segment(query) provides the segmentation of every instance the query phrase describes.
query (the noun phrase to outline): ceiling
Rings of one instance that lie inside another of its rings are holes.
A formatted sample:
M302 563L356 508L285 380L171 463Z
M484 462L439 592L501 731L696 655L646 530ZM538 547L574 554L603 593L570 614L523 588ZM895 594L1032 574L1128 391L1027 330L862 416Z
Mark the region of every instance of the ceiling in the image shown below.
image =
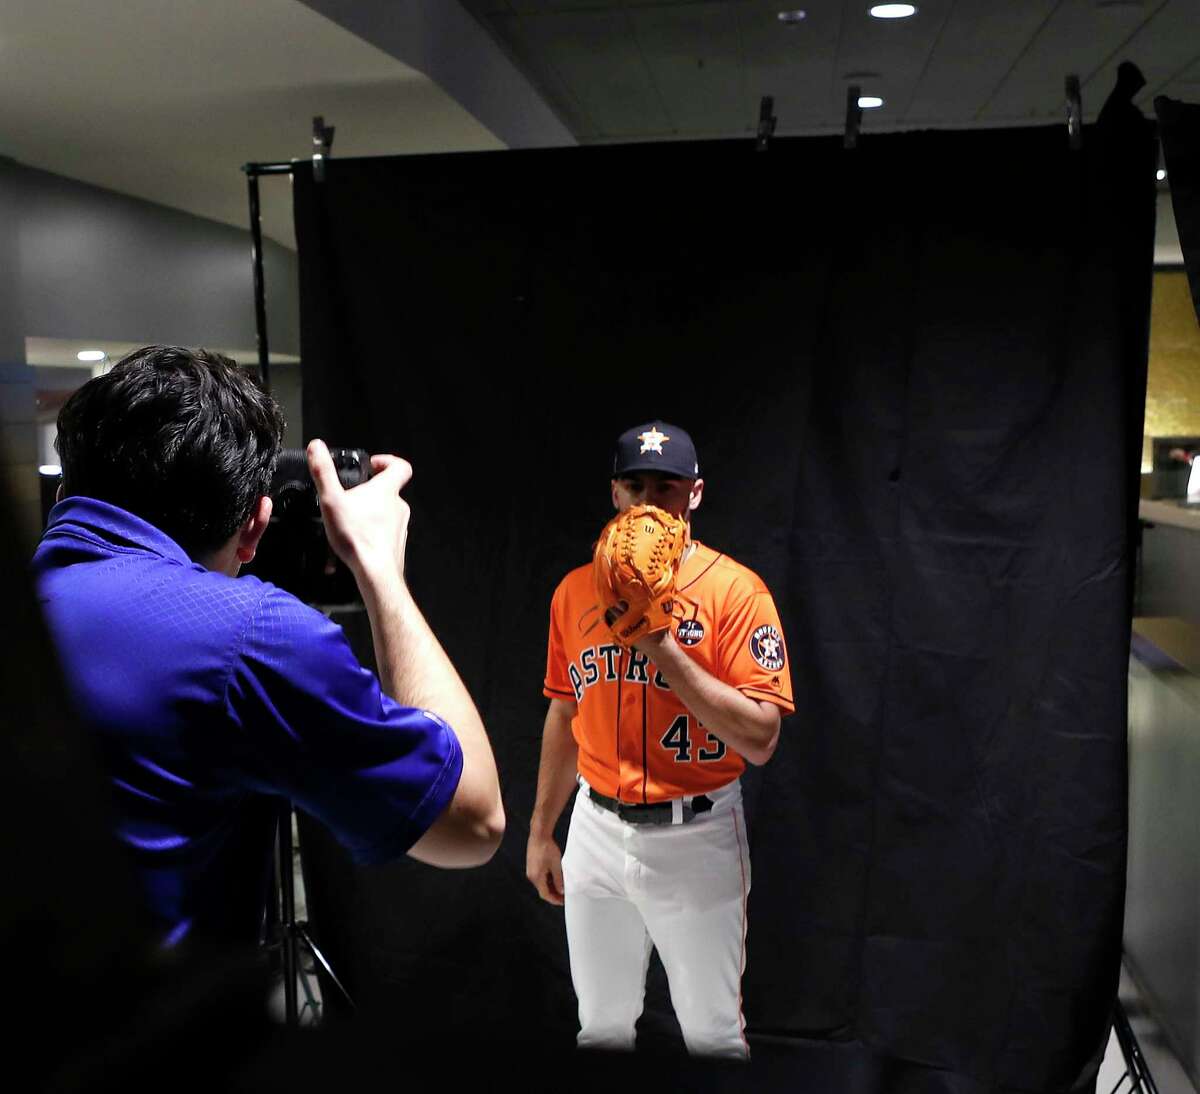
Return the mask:
M1063 119L1063 79L1070 72L1081 78L1085 117L1094 119L1122 58L1135 60L1149 80L1136 102L1148 113L1155 94L1200 100L1200 3L1186 0L920 0L914 19L884 22L867 16L868 0L811 0L801 23L785 28L776 17L781 4L744 0L172 0L20 0L0 6L0 156L244 228L247 222L244 164L310 156L313 115L335 126L334 157L634 140L749 136L756 130L760 96L773 95L779 134L840 132L850 83L885 99L884 107L863 114L863 134L900 128L1043 124ZM263 221L267 236L294 247L287 182L263 181Z
M931 127L969 127L1044 124L1065 118L1064 80L1070 73L1080 77L1085 119L1093 119L1114 84L1117 65L1127 58L1139 66L1149 82L1136 101L1149 113L1155 94L1200 99L1200 4L1195 0L916 0L917 15L906 19L875 19L867 12L874 0L464 0L464 4L510 53L582 142L739 136L756 132L761 96L773 95L778 135L843 131L849 85L884 99L883 107L865 113L862 132ZM804 10L804 19L786 26L777 17L783 8Z
M246 180L240 169L247 162L279 161L312 154L312 117L322 114L335 131L333 154L354 155L503 148L505 140L430 77L298 0L18 0L0 5L0 154L32 166L244 228L248 225ZM267 236L294 247L286 181L263 180L263 224ZM502 54L463 12L459 17L489 53L503 61ZM510 79L525 84L513 70Z

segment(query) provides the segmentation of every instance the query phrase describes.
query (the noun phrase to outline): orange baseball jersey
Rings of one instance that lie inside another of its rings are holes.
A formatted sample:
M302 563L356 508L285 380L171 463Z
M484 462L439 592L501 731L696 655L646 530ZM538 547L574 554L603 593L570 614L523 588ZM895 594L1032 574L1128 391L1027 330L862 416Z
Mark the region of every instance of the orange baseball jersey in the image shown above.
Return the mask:
M745 760L696 721L643 653L617 645L599 614L590 563L566 574L552 599L544 695L576 702L578 711L572 723L581 775L598 792L630 803L657 802L713 790L734 780L745 768ZM777 611L767 587L753 571L697 542L695 550L678 571L676 598L685 615L675 626L675 639L708 673L752 698L774 702L785 714L794 711L789 666Z

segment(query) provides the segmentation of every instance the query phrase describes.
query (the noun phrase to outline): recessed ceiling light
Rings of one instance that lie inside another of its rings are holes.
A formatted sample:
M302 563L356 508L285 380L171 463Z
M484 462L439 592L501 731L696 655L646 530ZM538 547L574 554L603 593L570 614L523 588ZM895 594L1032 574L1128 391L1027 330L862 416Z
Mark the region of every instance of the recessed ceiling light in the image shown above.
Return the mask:
M780 10L777 17L780 22L786 25L794 25L803 21L806 17L806 11L803 9Z
M1156 171L1156 179L1159 181L1164 181L1167 177L1167 171L1161 168Z
M107 355L105 351L96 349L82 350L77 353L77 359L82 362L95 362L104 360Z
M890 3L875 5L871 7L869 12L871 16L881 19L899 19L913 16L917 10L914 5L905 3Z
M860 96L857 101L857 104L860 109L872 109L881 107L885 101L881 98L876 96Z
M52 464L45 464L39 466L38 470L40 475L49 476L57 476L61 474L61 466Z

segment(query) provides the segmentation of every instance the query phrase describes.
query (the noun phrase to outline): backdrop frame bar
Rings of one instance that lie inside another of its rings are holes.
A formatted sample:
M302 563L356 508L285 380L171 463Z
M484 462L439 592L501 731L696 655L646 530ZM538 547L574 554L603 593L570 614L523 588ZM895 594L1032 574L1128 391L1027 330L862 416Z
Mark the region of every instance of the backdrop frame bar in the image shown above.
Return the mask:
M296 160L284 162L258 163L247 163L242 167L243 172L250 176L277 174L291 174L294 170L297 162Z
M252 241L252 260L257 349L260 374L264 389L270 393L269 352L266 311L264 272L258 175L247 172L250 229Z
M252 259L257 351L260 374L264 390L270 392L269 348L266 311L261 219L258 178L263 175L292 175L297 161L267 163L245 163L242 168L247 177L250 227L252 239Z

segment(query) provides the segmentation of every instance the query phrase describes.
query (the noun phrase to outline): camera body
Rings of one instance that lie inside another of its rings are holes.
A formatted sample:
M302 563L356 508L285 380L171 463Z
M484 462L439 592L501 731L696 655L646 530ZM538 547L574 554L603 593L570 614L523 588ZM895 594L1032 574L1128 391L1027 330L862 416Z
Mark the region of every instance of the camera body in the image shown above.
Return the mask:
M269 528L260 542L255 559L245 570L290 592L301 600L321 608L344 608L360 605L361 601L353 575L334 554L326 538L315 487L303 449L285 449L280 452L269 492L273 505ZM369 454L365 449L333 448L330 453L343 488L350 489L369 479L372 474Z

